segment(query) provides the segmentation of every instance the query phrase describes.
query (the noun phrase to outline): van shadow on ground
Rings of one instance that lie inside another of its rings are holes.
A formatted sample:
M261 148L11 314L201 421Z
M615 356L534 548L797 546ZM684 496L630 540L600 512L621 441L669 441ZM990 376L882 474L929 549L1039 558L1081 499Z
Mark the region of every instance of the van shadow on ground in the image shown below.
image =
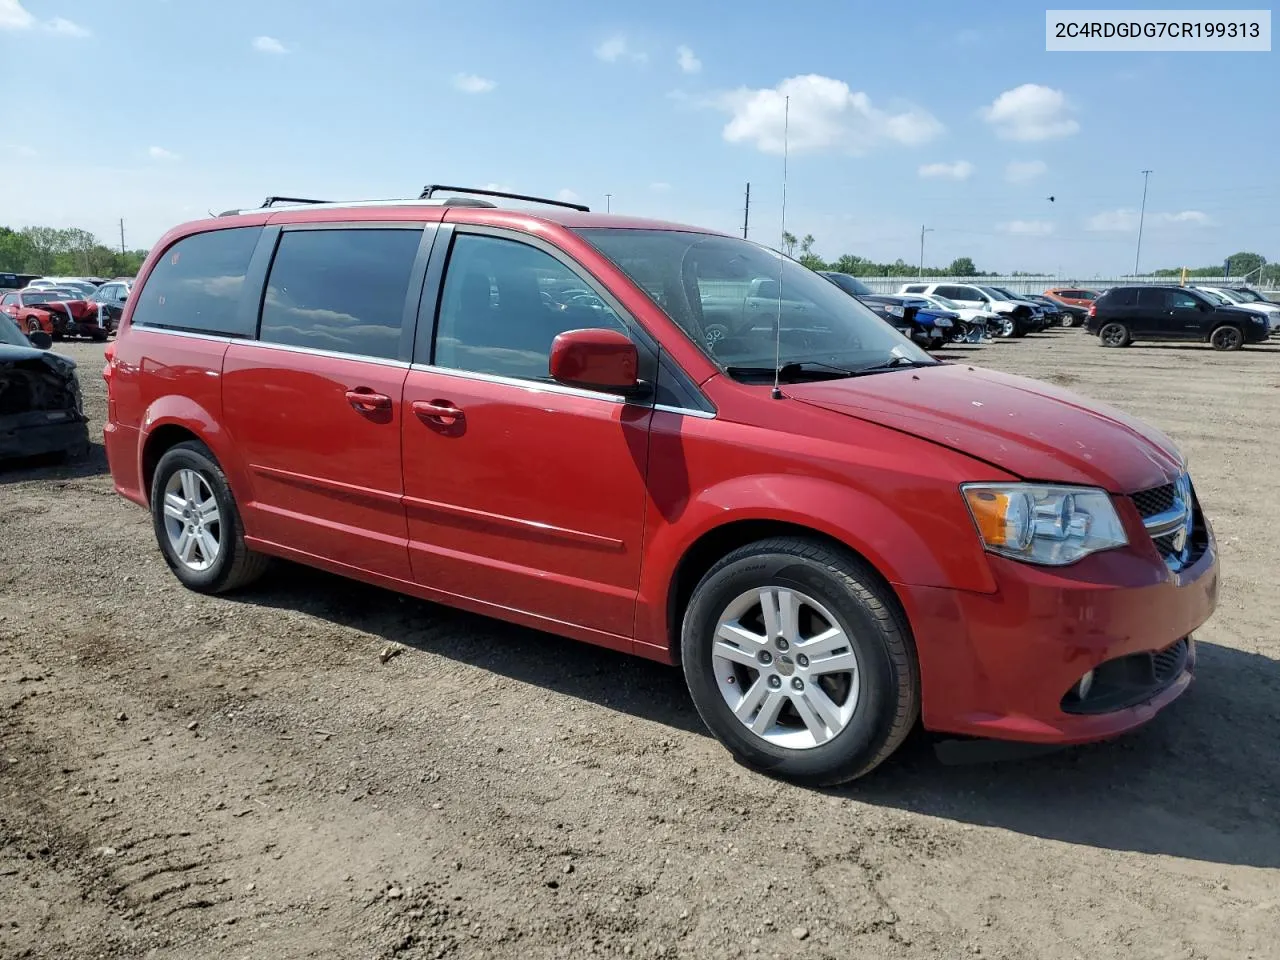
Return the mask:
M1280 868L1280 749L1280 663L1267 657L1212 644L1201 644L1197 682L1190 692L1147 727L1110 743L1064 750L1032 758L956 766L940 763L933 748L940 739L921 732L868 778L829 792L863 802L1097 848L1171 855L1209 862ZM701 736L708 735L690 701L678 669L453 610L290 564L281 563L255 588L230 598L242 603L303 612L532 685Z

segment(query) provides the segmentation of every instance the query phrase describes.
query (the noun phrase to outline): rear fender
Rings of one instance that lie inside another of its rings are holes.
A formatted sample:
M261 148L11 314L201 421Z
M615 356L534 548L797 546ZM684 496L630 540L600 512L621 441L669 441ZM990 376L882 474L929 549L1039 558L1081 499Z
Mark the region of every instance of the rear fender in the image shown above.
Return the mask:
M179 395L167 395L156 399L147 409L141 427L142 441L138 446L138 477L145 478L145 464L152 441L167 427L178 427L192 434L212 451L238 498L248 494L248 477L236 458L228 434L210 412L190 398ZM150 487L147 483L143 494L150 500Z

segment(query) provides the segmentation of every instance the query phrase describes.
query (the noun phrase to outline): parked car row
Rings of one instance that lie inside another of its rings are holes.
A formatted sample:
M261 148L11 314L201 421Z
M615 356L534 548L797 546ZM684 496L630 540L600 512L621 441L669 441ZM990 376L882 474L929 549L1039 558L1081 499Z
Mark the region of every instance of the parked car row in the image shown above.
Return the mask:
M88 434L75 362L70 358L48 352L52 344L52 337L42 329L24 334L7 315L0 314L0 460L61 452L74 456L81 456L88 448Z
M109 281L83 278L33 278L24 275L8 274L15 282L5 288L0 296L0 310L16 323L20 331L27 333L43 331L56 340L76 336L103 341L114 331L119 322L133 282L132 278L117 278ZM17 281L23 281L24 285L18 287Z

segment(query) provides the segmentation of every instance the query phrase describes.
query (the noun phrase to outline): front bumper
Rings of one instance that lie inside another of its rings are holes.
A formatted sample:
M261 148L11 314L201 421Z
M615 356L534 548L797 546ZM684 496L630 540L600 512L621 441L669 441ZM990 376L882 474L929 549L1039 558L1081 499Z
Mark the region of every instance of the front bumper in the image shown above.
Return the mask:
M1139 660L1171 650L1207 621L1216 606L1219 580L1216 546L1210 535L1207 550L1193 565L1175 574L1162 563L1150 542L1093 555L1065 569L1036 567L993 556L987 557L998 585L995 594L981 594L934 587L896 586L914 630L921 668L923 724L927 729L978 737L1063 745L1109 739L1146 723L1190 686L1195 663L1194 642L1166 675L1154 677L1148 688L1115 709L1081 713L1073 704L1071 690L1086 672L1129 656Z
M68 410L67 412L34 413L0 418L0 460L5 459L37 456L80 449L88 444L88 433L85 418Z

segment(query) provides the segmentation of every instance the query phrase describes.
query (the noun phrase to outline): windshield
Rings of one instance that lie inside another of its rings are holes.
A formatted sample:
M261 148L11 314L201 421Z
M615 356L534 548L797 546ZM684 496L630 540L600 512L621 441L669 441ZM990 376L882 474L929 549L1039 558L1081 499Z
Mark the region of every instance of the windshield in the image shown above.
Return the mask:
M31 347L31 345L27 338L21 333L15 323L6 315L0 313L0 344L15 346Z
M1199 288L1198 292L1213 303L1217 305L1228 304L1234 302L1217 291Z
M1000 291L997 287L982 286L977 288L989 297L1001 301L1010 299L1010 296Z
M1012 291L1007 288L999 287L988 287L987 290L992 291L1000 295L1005 299L1012 300L1016 300L1023 299L1021 295L1013 293Z
M1239 302L1268 302L1261 296L1254 291L1250 290L1234 290L1232 291Z
M930 296L931 301L944 309L951 310L960 310L964 309L960 304L948 298L935 294Z
M721 369L775 367L775 353L781 365L809 363L848 370L878 367L896 359L929 365L936 361L859 302L813 271L761 245L736 238L679 231L604 228L579 230L580 234L641 288Z
M58 293L50 291L42 291L38 293L29 293L21 295L21 301L23 306L43 304L52 302L58 298Z

